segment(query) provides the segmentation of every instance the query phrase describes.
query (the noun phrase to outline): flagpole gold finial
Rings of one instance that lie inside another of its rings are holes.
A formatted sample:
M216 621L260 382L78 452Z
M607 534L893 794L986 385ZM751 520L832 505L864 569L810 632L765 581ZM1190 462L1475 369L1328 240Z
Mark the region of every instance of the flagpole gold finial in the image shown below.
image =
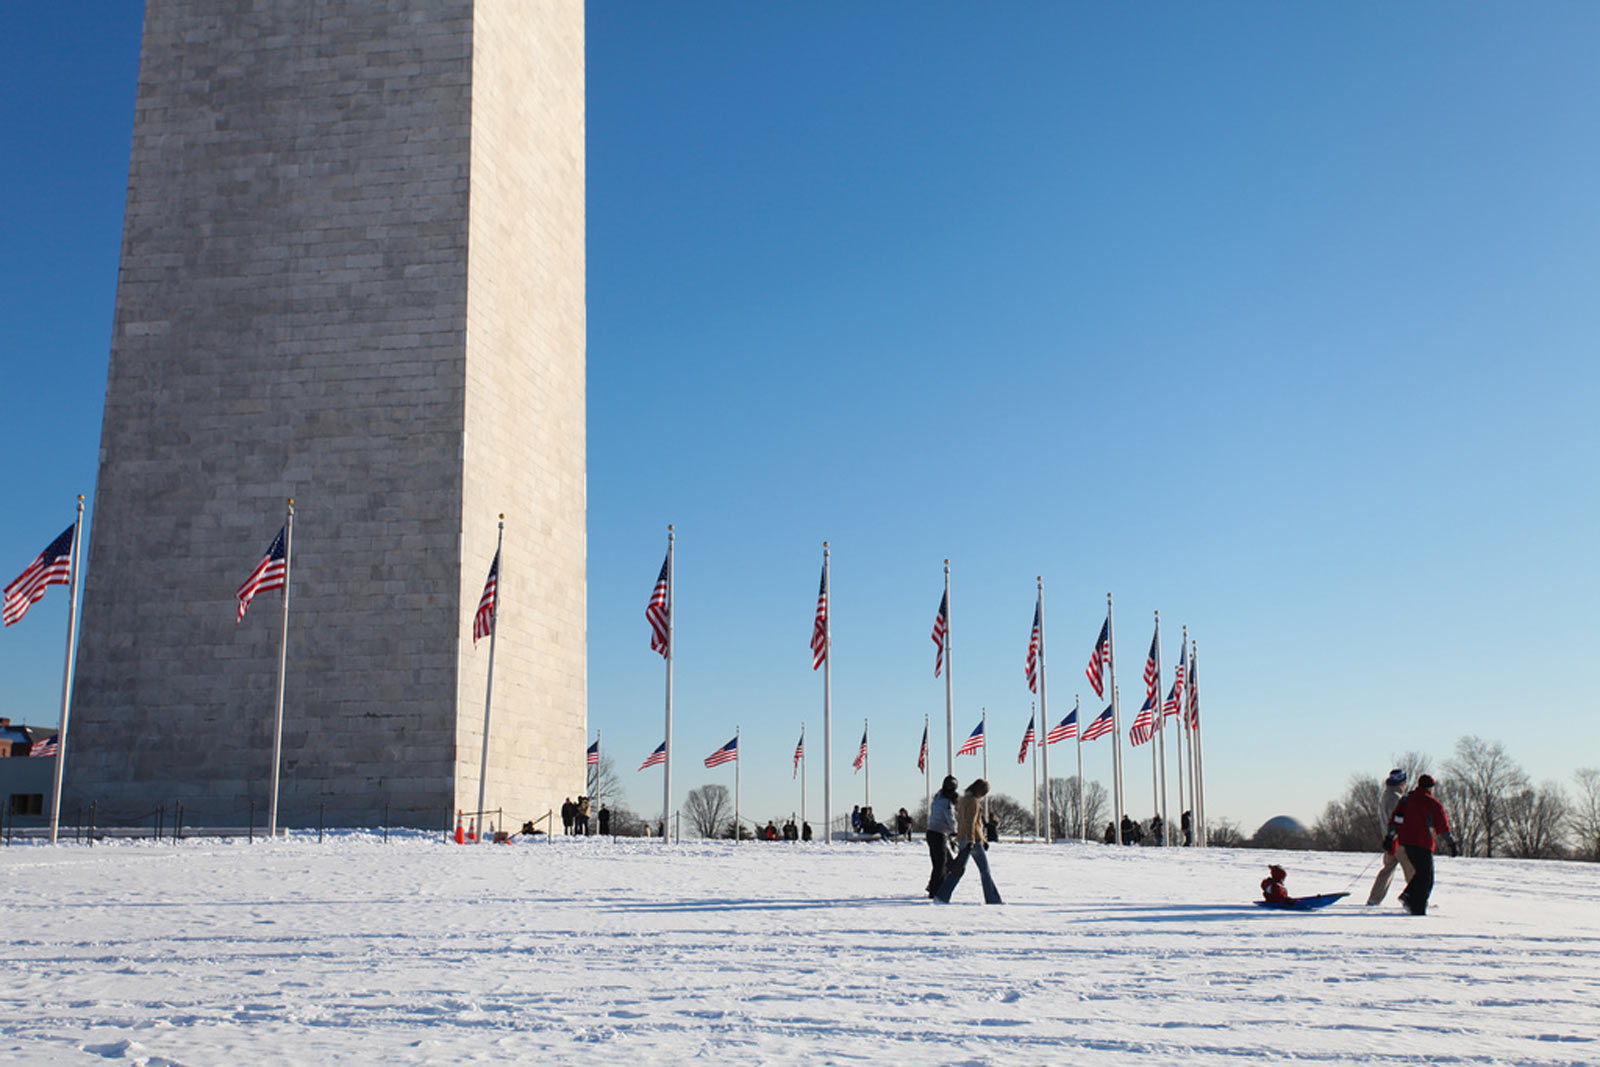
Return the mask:
M944 562L945 567L950 565L950 561L947 557L944 561Z
M829 547L829 542L824 540L823 545L825 549Z
M291 507L294 505L294 498L290 497L292 498L287 498L287 505Z
M85 499L85 494L78 494L77 499L81 504Z

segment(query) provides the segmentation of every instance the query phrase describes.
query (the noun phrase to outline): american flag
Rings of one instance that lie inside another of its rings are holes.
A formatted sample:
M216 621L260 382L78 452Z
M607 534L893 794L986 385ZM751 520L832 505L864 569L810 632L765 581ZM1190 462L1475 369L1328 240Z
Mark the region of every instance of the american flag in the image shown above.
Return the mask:
M706 768L712 768L738 759L738 740L737 736L704 759Z
M31 757L54 757L58 755L58 736L52 736L32 743L28 754Z
M1113 733L1113 708L1108 706L1084 731L1082 735L1082 740L1091 741Z
M1035 720L1031 717L1021 744L1018 757L1018 763L1021 764L1025 762L1028 751L1035 741Z
M1031 635L1026 656L1025 672L1030 692L1038 692L1038 675L1037 671L1039 655L1041 648L1041 607L1037 602Z
M1180 660L1176 668L1174 682L1163 706L1163 718L1178 718L1185 693L1185 681L1187 670L1188 649L1186 643L1180 654Z
M929 742L928 727L925 723L925 727L918 758L917 767L920 772L926 772L928 761L928 748Z
M474 620L473 631L473 639L475 647L481 638L488 636L492 633L497 614L499 550L491 564Z
M861 771L866 761L868 753L868 736L866 730L864 730L858 753L853 763L854 770L858 772Z
M259 593L284 587L286 575L286 526L279 531L260 563L236 592L238 603L236 626L241 622L252 600Z
M828 656L828 605L827 568L824 567L821 578L811 643L813 654L813 669L819 669Z
M1086 675L1097 696L1104 698L1104 668L1110 657L1110 639L1109 628L1110 622L1109 617L1102 627L1086 671Z
M670 608L669 602L669 555L664 561L645 613L651 627L651 648L666 658L669 654L669 643L668 639Z
M984 725L982 720L957 751L956 756L976 754L979 749L984 747Z
M1191 730L1199 730L1198 669L1197 655L1190 661L1187 683L1188 725Z
M798 770L804 757L804 732L803 730L796 747L794 755L792 778L797 777Z
M1138 746L1148 742L1154 735L1154 722L1153 701L1147 699L1131 727L1129 736L1132 745Z
M3 620L6 627L21 620L31 605L43 597L49 585L69 585L71 578L71 556L73 536L76 524L70 526L30 563L14 581L5 587L3 594Z
M1147 702L1152 709L1156 707L1160 697L1159 644L1159 627L1153 634L1144 669L1144 677L1147 687Z
M664 741L651 753L641 765L639 769L641 771L652 766L664 764L666 756L666 742Z
M948 593L942 597L931 635L932 639L936 646L935 676L939 677L942 671L948 630Z
M589 766L598 766L600 762L600 744L598 739L587 748L586 763Z
M1075 708L1058 724L1049 730L1046 736L1046 743L1051 744L1077 737L1078 733L1077 709Z

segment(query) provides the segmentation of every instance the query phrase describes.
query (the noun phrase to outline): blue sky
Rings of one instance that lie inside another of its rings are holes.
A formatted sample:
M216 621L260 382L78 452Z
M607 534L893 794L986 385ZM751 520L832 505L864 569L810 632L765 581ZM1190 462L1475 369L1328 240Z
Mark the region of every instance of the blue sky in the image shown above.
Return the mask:
M661 669L642 614L670 522L678 524L678 790L733 777L698 762L743 726L745 811L765 820L798 806L788 763L802 718L810 724L812 817L820 808L821 686L807 649L823 539L833 542L835 804L860 799L849 765L864 716L872 719L874 807L912 806L923 792L914 762L924 714L945 713L929 635L947 557L952 560L956 727L963 736L989 708L995 788L1023 797L1029 780L1013 760L1031 699L1021 673L1037 574L1046 579L1052 711L1070 706L1109 592L1115 594L1124 703L1134 705L1153 610L1161 610L1169 664L1183 623L1201 642L1210 813L1252 826L1280 811L1310 820L1354 772L1381 773L1407 748L1443 757L1462 733L1501 740L1537 781L1600 763L1600 709L1588 674L1595 634L1600 299L1599 7L1574 4L1450 7L1218 5L598 3L588 11L590 711L641 810L659 805L659 773L632 771L661 737ZM11 433L0 477L0 581L70 522L73 495L93 490L137 69L138 5L106 2L0 14L0 374ZM48 722L57 704L66 607L58 592L0 637L4 715ZM1129 811L1149 815L1149 757L1126 749ZM1085 747L1087 772L1108 778L1109 744Z

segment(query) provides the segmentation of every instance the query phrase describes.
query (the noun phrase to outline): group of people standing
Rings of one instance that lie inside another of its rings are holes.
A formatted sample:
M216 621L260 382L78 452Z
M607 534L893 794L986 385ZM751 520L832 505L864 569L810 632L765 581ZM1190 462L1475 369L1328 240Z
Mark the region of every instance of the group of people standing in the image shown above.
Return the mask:
M1406 793L1407 775L1403 769L1395 768L1386 779L1381 804L1385 831L1382 866L1369 893L1368 905L1380 905L1387 893L1395 866L1401 866L1407 885L1398 898L1413 915L1424 915L1434 882L1434 857L1437 839L1444 841L1453 856L1459 855L1459 849L1453 837L1448 817L1442 804L1432 795L1436 780L1426 773L1420 775L1415 788Z
M586 796L579 796L575 802L572 798L567 798L562 805L560 810L564 834L585 836L590 834L591 800ZM609 835L611 831L609 810L603 803L597 814L597 834L604 836Z
M970 860L979 870L985 902L989 904L1000 904L1004 901L992 878L986 854L988 840L982 818L981 799L989 793L989 783L981 778L973 781L964 792L958 793L959 783L954 776L946 776L931 803L926 835L932 867L927 888L928 897L947 905Z

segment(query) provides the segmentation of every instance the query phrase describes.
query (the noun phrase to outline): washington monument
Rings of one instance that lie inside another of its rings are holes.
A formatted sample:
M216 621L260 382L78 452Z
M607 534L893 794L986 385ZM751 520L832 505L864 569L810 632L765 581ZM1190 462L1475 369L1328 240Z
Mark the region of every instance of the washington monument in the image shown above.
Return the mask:
M98 803L102 826L181 800L187 822L240 825L268 794L282 594L264 593L236 626L234 591L261 559L295 498L284 712L281 821L375 824L387 808L396 823L436 826L477 805L488 644L473 646L473 620L505 515L486 804L521 822L583 791L586 731L585 216L584 14L582 0L147 0L114 326L66 770L70 796Z

